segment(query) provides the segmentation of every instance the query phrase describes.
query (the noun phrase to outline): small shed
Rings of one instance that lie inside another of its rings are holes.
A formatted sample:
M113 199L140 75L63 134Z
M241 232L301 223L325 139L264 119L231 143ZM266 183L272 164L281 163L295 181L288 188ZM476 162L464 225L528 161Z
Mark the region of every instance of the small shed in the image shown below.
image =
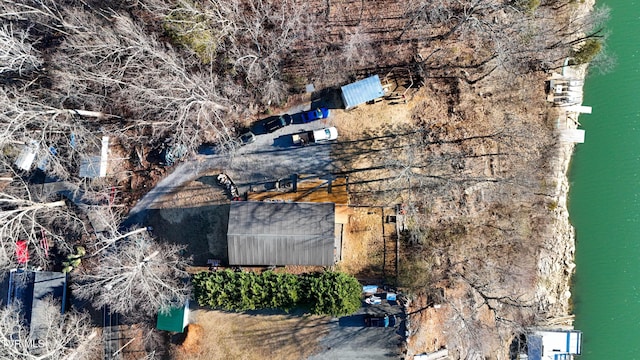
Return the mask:
M335 263L335 255L337 246L335 232L335 204L331 203L266 202L250 202L239 201L231 203L227 236L229 261L229 265L306 265L329 266Z
M582 346L582 332L575 330L546 330L542 331L534 331L527 336L527 360L545 360L572 359L574 355L580 355Z
M95 178L100 177L100 166L101 158L98 156L92 156L83 160L82 160L79 171L79 176L85 178Z
M378 75L375 75L341 87L342 98L345 109L350 109L361 104L384 96L384 91Z
M80 166L79 175L80 177L89 178L105 177L107 173L108 159L109 137L103 136L101 142L101 156L92 156L83 160Z
M35 159L37 153L39 149L39 142L32 139L29 143L25 144L14 163L16 166L22 170L29 171Z
M157 316L157 324L156 328L159 330L182 333L189 322L189 302L187 301L184 306L180 307L171 307L167 313L159 312Z

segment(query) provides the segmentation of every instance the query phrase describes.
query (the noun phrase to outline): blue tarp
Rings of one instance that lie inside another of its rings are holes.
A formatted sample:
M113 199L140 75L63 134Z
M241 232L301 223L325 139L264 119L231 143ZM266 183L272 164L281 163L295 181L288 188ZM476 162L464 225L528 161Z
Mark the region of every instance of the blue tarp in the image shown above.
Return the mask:
M378 74L342 87L342 99L346 110L361 104L378 98L384 96L384 88L383 90Z
M366 285L364 286L363 287L363 292L366 293L376 293L378 288L376 285Z

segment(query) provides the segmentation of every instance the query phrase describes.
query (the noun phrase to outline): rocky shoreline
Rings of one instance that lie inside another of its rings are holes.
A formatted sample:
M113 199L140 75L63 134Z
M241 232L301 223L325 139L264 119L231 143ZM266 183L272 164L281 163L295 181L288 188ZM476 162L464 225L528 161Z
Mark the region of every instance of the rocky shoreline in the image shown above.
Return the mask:
M547 319L540 324L558 328L573 328L573 320L571 294L572 278L576 269L575 258L576 240L574 228L571 223L568 207L568 198L570 189L568 173L575 147L575 143L559 143L558 152L552 165L554 180L556 184L556 206L554 213L553 236L545 239L538 258L538 276L539 280L536 288L535 299L541 312L547 314ZM570 129L576 129L579 124L579 113L560 110L560 119L564 118L564 123L559 123L559 128ZM577 66L564 68L565 76L585 82L588 65ZM582 16L592 11L595 5L595 0L587 0L580 6L577 16Z
M571 307L571 281L575 268L575 230L570 222L570 216L567 205L569 186L567 174L575 145L573 143L559 145L556 168L557 194L556 199L557 205L554 212L553 236L545 239L538 258L538 282L535 295L535 303L538 304L540 313L547 313L549 325L572 326Z

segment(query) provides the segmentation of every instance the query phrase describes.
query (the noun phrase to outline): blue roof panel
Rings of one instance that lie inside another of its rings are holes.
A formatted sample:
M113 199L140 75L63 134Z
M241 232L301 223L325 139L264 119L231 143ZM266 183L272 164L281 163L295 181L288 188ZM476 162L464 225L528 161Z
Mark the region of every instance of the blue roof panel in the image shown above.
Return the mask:
M384 96L384 88L383 90L378 74L365 79L346 85L341 88L342 92L342 97L345 109L349 109L361 104L375 99Z
M543 352L542 345L543 342L541 337L533 335L527 337L527 350L528 350L527 354L529 360L541 360Z

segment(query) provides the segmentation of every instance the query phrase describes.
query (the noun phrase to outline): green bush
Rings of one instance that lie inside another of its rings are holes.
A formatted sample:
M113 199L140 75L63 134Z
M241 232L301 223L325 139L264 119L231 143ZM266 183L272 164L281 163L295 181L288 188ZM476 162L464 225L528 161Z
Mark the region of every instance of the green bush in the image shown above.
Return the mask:
M600 40L596 39L588 39L578 50L574 52L573 57L575 64L583 64L591 62L602 50L602 44Z
M215 30L211 28L205 17L201 15L196 16L185 10L175 9L170 16L165 17L163 24L164 30L170 37L173 43L191 49L204 64L210 64L217 47L216 34Z
M193 276L194 293L199 304L215 308L221 308L226 310L241 311L269 308L281 308L287 310L295 306L298 302L298 280L295 275L285 274L277 274L270 271L259 274L248 272L235 272L227 270L214 272L201 272Z
M532 13L541 5L541 0L516 0L515 2L515 6L525 11Z
M333 272L324 272L300 275L284 274L267 271L260 274L249 272L235 272L227 270L214 272L201 272L195 275L192 280L195 297L200 305L234 311L241 311L270 308L277 308L287 310L299 305L307 305L313 314L319 314L337 316L350 314L356 311L360 306L361 287L356 279L343 273Z
M358 281L353 277L343 273L337 272L322 272L302 275L302 289L304 296L303 301L310 307L310 311L314 314L323 314L335 316L341 316L351 314L358 310L361 305L361 296L362 288Z

